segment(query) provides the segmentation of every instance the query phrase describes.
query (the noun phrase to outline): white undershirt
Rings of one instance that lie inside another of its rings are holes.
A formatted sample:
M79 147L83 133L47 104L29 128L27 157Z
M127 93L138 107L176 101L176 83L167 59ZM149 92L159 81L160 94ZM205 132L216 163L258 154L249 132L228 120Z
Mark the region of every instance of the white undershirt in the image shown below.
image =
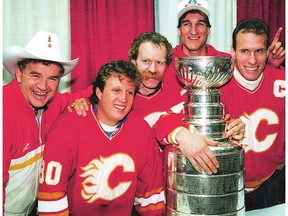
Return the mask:
M238 83L247 89L249 89L251 91L255 90L258 86L262 79L263 75L263 73L261 73L261 74L257 79L252 81L248 80L245 79L235 67L234 72L234 76Z
M116 130L117 124L113 126L111 126L104 124L100 122L99 122L101 126L104 130L104 131L108 132L112 132Z

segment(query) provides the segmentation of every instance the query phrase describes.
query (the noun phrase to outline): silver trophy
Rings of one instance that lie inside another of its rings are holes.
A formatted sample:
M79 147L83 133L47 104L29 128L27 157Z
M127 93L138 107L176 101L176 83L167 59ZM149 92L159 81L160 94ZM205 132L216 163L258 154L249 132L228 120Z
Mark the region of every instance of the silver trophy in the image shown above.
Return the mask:
M220 92L217 88L228 82L233 76L230 57L203 56L191 57L175 58L175 65L178 79L185 85L188 90L188 101L184 104L185 116L184 122L188 124L191 131L203 134L209 138L219 141L219 145L215 147L210 147L220 164L217 174L207 175L204 171L200 174L195 170L188 159L181 153L179 149L171 145L164 149L165 166L167 178L166 185L167 204L166 207L166 215L229 215L234 216L245 215L244 192L244 153L242 147L236 145L230 140L224 137L226 123L222 119L224 111L224 106L220 102Z
M232 78L233 74L231 68L230 57L198 56L200 57L189 57L176 59L175 64L178 79L188 88L188 101L185 105L185 114L186 112L185 122L194 127L202 134L214 139L221 141L226 141L222 137L225 130L226 123L221 120L223 113L223 106L220 102L220 91L216 88L225 84Z

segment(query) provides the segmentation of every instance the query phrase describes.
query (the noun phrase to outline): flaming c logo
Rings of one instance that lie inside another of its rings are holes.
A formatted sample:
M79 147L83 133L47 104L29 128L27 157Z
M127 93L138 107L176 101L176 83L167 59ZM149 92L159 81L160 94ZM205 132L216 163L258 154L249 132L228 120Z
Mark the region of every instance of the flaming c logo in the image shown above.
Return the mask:
M269 126L274 125L278 125L279 123L279 118L277 114L271 110L265 109L260 109L256 111L257 112L251 114L250 116L246 113L242 116L240 118L246 125L245 137L241 142L246 144L247 142L249 145L245 150L246 152L252 149L253 151L257 152L261 152L267 150L275 141L279 132L276 131L268 133L267 131L265 138L261 140L258 139L256 134L260 123L261 121L265 121L268 127Z
M123 182L119 182L117 186L112 189L109 185L109 178L111 174L115 169L115 168L120 166L123 168L123 172L135 172L135 165L133 159L128 155L122 153L118 153L106 158L101 156L97 159L92 160L88 165L82 168L83 172L80 176L85 178L82 184L83 188L81 192L82 197L89 203L91 203L98 199L108 200L112 200L120 196L126 192L131 185L132 181Z

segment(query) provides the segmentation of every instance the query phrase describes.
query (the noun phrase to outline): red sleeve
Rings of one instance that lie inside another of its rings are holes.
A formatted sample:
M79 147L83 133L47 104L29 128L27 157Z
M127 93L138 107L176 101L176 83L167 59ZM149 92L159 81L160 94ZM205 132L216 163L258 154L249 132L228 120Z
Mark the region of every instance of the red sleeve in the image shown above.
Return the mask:
M70 105L76 100L82 98L88 99L92 93L92 85L91 85L85 89L76 91L75 93L63 93L61 94L59 93L61 101L61 106L64 110L61 111L63 111L67 108L66 107Z
M72 103L73 102L77 99L82 98L86 98L87 100L89 96L90 97L92 93L93 87L91 84L90 86L89 86L85 89L76 91L76 92L71 94L71 98L70 103L72 99Z
M11 145L13 142L12 137L14 136L8 136L7 134L11 134L13 130L10 126L14 125L12 124L7 123L13 119L7 117L7 112L4 116L3 114L3 134L5 134L7 135L3 136L3 154L2 152L3 158L3 208L4 208L6 193L6 184L8 183L9 177L9 172L8 172L11 160L12 160L11 154L11 150L12 146Z
M154 126L155 133L156 135L156 139L162 144L169 144L168 137L168 136L172 131L178 127L186 127L187 129L187 124L183 122L183 118L184 116L182 112L178 114L174 113L171 113L163 115L162 115Z
M38 207L39 215L47 215L47 213L53 212L53 215L57 215L61 216L65 215L69 215L67 192L68 184L68 180L73 170L72 158L76 158L75 153L76 149L77 136L77 132L73 131L73 127L68 127L75 122L75 118L71 117L75 114L71 113L69 118L65 115L60 116L53 126L49 132L46 142L45 147L43 158L43 164L41 168L41 173L39 182L38 203ZM59 139L59 136L63 138Z
M145 165L139 174L137 184L136 194L134 204L136 209L140 215L149 216L164 215L165 203L165 198L163 186L163 174L162 170L163 164L162 154L159 149L158 144L155 139L155 137L152 129L147 125L147 129L145 134L147 134L146 139L142 141L144 146L148 144L148 148L146 150Z

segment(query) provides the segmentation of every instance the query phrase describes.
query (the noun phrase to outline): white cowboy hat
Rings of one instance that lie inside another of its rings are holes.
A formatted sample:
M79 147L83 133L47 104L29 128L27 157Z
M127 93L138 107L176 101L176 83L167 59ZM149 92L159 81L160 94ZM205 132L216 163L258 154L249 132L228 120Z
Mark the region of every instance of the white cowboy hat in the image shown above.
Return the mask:
M177 15L178 21L182 15L188 11L193 10L198 10L204 12L209 18L210 14L208 7L208 2L205 0L182 0L178 5L178 13Z
M36 59L53 61L62 64L65 70L63 76L64 76L71 72L77 64L79 60L79 58L72 60L64 60L62 57L60 43L57 35L53 33L40 31L36 33L36 34L29 42L24 48L19 46L12 46L6 47L3 51L3 64L4 66L10 74L15 75L15 69L17 65L18 61L25 59Z

